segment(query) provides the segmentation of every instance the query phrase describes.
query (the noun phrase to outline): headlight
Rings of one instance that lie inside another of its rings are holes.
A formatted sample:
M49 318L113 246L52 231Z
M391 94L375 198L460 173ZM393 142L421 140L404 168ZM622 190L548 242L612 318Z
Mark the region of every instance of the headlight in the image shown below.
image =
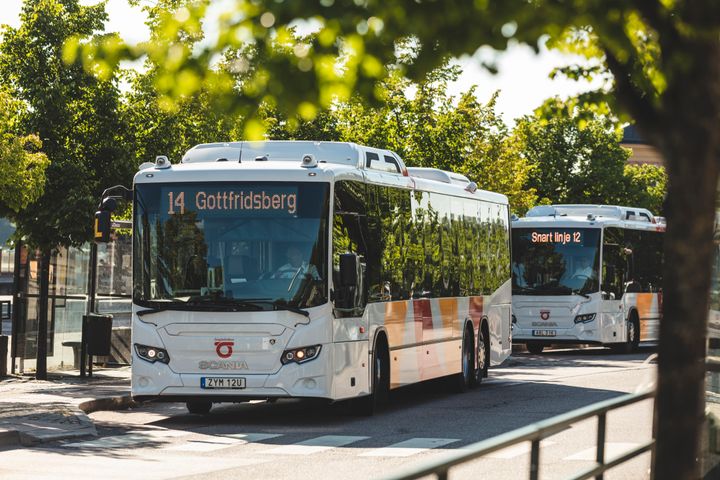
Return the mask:
M287 350L284 351L281 358L281 363L285 365L292 362L300 364L312 360L318 356L321 349L321 345L316 345L314 346L310 346Z
M595 319L596 315L595 313L589 313L591 314L587 314L577 315L574 320L574 323L587 323L592 321Z
M136 352L139 357L147 361L152 363L159 362L167 364L169 363L170 359L168 352L166 350L156 347L135 344L134 347Z

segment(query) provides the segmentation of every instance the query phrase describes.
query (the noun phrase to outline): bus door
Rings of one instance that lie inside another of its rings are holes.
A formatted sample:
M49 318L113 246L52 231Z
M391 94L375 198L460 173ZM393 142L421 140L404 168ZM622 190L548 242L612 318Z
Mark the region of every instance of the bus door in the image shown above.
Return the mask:
M602 270L600 317L598 324L600 341L604 344L625 341L625 312L623 299L625 283L627 263L619 236L623 233L618 229L605 229L603 237Z

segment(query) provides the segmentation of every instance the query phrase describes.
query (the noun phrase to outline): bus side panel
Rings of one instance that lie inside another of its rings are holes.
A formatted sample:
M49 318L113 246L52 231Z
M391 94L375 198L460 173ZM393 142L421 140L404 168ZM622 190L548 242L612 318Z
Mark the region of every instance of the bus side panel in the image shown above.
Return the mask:
M506 281L503 285L490 296L485 297L487 300L485 309L488 318L490 337L490 365L495 366L500 364L506 360L510 355L512 346L511 331L511 288L510 281Z

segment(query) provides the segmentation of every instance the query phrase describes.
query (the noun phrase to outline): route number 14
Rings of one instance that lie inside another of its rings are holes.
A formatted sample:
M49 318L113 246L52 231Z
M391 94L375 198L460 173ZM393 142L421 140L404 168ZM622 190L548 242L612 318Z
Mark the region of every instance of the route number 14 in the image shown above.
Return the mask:
M184 192L181 192L176 195L172 192L168 192L169 202L169 207L168 214L172 215L176 213L175 208L178 208L180 214L184 214L185 208Z

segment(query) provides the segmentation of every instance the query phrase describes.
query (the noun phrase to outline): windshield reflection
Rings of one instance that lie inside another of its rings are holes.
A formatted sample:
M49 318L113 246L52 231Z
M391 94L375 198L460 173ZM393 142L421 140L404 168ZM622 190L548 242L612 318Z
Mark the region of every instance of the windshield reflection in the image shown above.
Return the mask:
M512 285L513 295L585 295L598 291L599 239L601 230L586 228L513 228L512 235L513 240Z
M290 310L305 314L299 309L319 305L327 301L327 251L328 183L293 184L285 182L243 183L136 185L134 243L134 299L137 304L157 309L223 310L231 311Z

